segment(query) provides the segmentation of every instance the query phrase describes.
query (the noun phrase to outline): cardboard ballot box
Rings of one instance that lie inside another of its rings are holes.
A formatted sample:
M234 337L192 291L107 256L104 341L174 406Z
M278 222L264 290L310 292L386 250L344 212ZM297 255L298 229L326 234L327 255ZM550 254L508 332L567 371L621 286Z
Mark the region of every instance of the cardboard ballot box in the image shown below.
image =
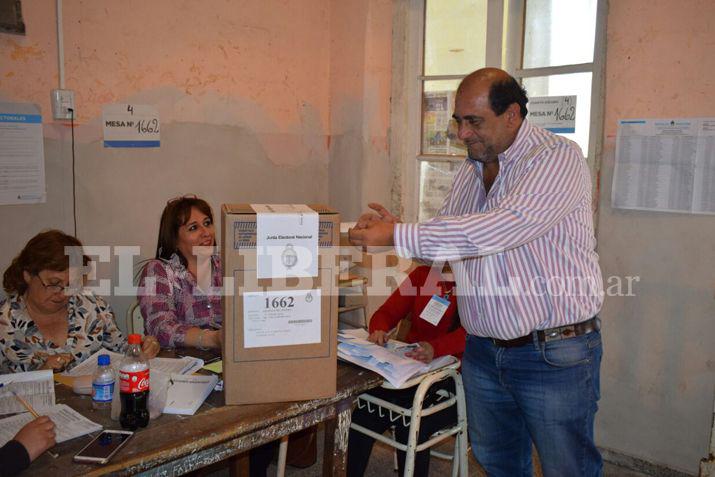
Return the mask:
M303 400L333 396L336 392L339 225L339 214L323 205L223 204L222 209L222 256L226 295L223 300L224 332L223 365L225 404L244 404Z

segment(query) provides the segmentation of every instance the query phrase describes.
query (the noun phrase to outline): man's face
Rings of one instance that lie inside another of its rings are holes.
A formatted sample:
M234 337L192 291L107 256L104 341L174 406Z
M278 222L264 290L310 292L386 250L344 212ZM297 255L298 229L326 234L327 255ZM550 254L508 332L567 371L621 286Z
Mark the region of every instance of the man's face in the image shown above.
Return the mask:
M498 116L492 110L488 100L489 83L485 81L460 90L456 97L453 117L457 123L459 139L465 144L472 159L485 163L496 161L498 154L504 152L512 143L516 134L513 126L514 112L514 104L502 114Z

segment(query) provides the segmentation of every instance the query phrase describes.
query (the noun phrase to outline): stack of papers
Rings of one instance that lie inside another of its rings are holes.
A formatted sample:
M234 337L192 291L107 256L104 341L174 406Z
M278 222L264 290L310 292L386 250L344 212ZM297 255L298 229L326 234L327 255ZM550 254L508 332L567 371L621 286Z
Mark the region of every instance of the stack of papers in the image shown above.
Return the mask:
M39 371L24 372L2 375L0 375L0 414L6 414L17 413L26 411L25 407L14 397L13 391L26 400L35 409L48 408L55 405L55 393L53 377L53 372L50 370L41 370Z
M338 357L380 374L394 387L398 388L412 377L429 372L455 362L456 358L449 356L445 356L435 359L428 364L405 357L405 353L411 350L414 346L391 339L384 348L367 340L368 334L365 329L354 329L352 330L339 330L338 335Z
M159 371L168 374L190 374L201 368L204 364L203 360L195 357L186 356L181 358L162 358L158 357L149 360L150 371ZM100 355L109 355L112 367L118 369L119 364L123 356L121 353L112 352L105 349L100 349L86 360L71 370L62 374L73 377L94 374L97 368L97 357Z
M55 405L56 400L53 375L51 370L34 371L0 375L0 414L21 413L0 420L0 446L4 445L14 437L25 424L31 422L34 418L14 395L13 392L20 396L26 401L41 415L46 415L55 423L56 441L60 443L83 435L102 430L102 426L86 418L65 404Z
M37 410L38 414L47 416L55 423L56 442L60 443L83 435L102 430L102 426L86 418L65 404L60 404L51 407ZM0 446L4 445L14 437L24 425L35 419L29 412L25 412L0 420Z

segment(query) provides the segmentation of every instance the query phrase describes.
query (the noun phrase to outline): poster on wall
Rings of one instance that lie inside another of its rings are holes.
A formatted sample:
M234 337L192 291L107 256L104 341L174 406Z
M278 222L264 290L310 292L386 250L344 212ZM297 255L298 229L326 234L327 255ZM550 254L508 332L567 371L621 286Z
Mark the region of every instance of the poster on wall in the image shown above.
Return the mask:
M699 214L715 214L715 118L666 118L662 119L625 119L619 121L616 148L616 158L612 189L612 204L615 208Z
M42 128L42 119L39 106L35 104L0 102L0 205L42 203L46 201L43 135Z
M528 114L527 119L533 124L557 134L575 133L576 101L577 96L557 96L535 97L529 98L528 105Z
M430 91L424 93L423 100L422 154L449 155L466 155L466 149L456 135L456 126L452 118L452 113L454 109L454 91Z
M129 104L112 104L103 106L103 122L104 148L149 148L160 147L160 124L158 111L153 106Z

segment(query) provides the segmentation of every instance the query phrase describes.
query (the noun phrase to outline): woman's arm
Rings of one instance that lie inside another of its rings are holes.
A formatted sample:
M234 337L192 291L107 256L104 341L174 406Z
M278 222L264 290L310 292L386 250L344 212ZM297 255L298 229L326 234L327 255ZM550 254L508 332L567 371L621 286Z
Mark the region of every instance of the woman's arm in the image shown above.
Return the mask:
M18 327L18 323L12 319L12 311L17 304L16 295L11 295L0 305L0 372L5 373L10 373L32 371L39 369L45 363L47 356L38 352L42 349L34 338L39 331L37 327L27 328ZM22 317L18 322L27 324L32 321L28 317Z
M155 336L158 340L161 346L167 347L182 346L204 348L221 348L221 330L207 330L186 324L177 314L173 291L174 287L172 273L167 269L171 266L158 260L151 260L145 267L142 273L139 286L139 305L145 320L145 328L148 334Z
M418 292L418 288L422 286L426 277L429 272L429 267L418 267L410 273L407 279L403 281L400 285L388 298L385 302L372 316L369 325L370 332L381 331L387 332L393 328L412 311L413 305Z
M173 293L173 284L169 269L170 265L158 260L152 260L146 264L140 279L138 297L140 308L145 321L145 329L148 334L156 337L161 345L165 347L184 346L186 332L192 327L185 323L177 316Z

